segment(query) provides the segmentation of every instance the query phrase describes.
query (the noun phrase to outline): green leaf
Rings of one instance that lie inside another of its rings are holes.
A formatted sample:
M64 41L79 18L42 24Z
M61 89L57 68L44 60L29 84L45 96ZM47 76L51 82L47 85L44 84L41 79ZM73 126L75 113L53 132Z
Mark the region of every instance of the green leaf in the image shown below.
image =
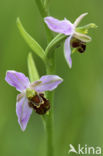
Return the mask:
M28 58L27 62L28 60L28 69L30 81L33 82L37 80L39 80L39 75L34 61L31 53L29 53Z
M45 61L45 55L44 51L38 43L28 34L21 23L20 19L18 17L17 19L17 25L20 32L22 36L28 45L34 52L36 54L44 61Z

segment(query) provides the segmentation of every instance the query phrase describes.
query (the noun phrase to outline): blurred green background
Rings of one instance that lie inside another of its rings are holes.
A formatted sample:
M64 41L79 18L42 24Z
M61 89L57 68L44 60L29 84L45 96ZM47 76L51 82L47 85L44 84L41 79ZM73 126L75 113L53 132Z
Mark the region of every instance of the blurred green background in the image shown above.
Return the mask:
M72 70L69 70L64 58L63 53L63 47L59 48L56 53L57 74L63 78L64 80L63 84L56 89L55 100L55 150L56 156L68 156L69 145L71 142L76 148L78 144L92 146L96 147L97 146L103 147L103 78L103 22L102 18L103 12L103 0L51 0L50 11L52 16L60 19L67 18L73 22L81 13L88 12L89 14L83 21L81 24L87 24L93 22L99 26L97 30L90 30L90 34L94 40L87 46L87 51L83 54L76 53L72 56L73 62L73 66ZM43 48L47 47L46 46L46 40L45 31L42 23L41 18L34 0L0 0L0 156L29 156L45 156L46 147L45 140L45 134L43 128L42 122L40 118L37 114L33 112L26 130L25 132L22 132L18 124L15 110L16 106L16 95L18 94L16 90L10 86L4 81L6 70L14 70L18 71L23 72L28 76L27 65L27 55L30 50L20 35L16 25L16 18L19 17L27 31L38 41ZM43 64L39 58L33 54L33 56L36 61L37 65L40 75L45 74L45 70Z

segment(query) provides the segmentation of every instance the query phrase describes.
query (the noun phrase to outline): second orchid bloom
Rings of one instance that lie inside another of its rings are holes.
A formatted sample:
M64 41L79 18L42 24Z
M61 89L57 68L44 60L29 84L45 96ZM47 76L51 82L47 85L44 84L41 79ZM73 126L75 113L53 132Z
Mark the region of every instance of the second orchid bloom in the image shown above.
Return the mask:
M63 20L59 20L52 17L45 17L44 20L47 25L49 28L50 29L55 32L58 33L64 34L64 35L68 36L66 40L65 39L64 50L64 54L67 62L70 68L72 67L72 61L71 56L72 52L71 51L71 47L76 49L74 50L76 50L81 53L85 51L86 47L86 43L91 41L91 37L85 34L88 32L88 26L92 27L96 25L95 24L89 25L83 27L79 27L81 28L79 30L77 27L80 22L88 13L83 13L85 14L82 14L77 18L73 24L68 20L66 18Z
M30 83L29 79L22 73L14 71L7 71L6 78L4 79L8 82L7 83L16 88L16 90L20 92L21 93L17 96L16 111L18 119L18 121L22 130L24 131L25 130L31 114L33 108L36 112L36 113L44 115L50 108L50 104L48 99L46 99L44 92L47 91L51 91L55 89L63 80L58 76L56 75L49 75L43 76L38 80L32 83Z

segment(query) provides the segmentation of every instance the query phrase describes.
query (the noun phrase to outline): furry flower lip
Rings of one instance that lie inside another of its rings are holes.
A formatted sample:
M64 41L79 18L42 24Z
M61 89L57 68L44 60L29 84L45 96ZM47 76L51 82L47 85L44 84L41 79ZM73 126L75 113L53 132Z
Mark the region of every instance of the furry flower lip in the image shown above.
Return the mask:
M86 49L86 43L77 39L73 38L71 41L71 45L72 47L77 49L77 52L82 53L84 53Z
M35 110L36 112L36 113L44 115L42 114L44 114L50 109L50 105L49 100L45 98L43 93L39 93L41 94L36 94L34 97L30 98L29 99L29 106Z
M44 18L45 23L46 23L49 28L50 29L55 32L58 33L64 34L68 36L66 40L65 39L64 48L64 55L67 62L70 68L72 67L72 60L71 56L72 52L71 51L71 47L76 48L78 52L83 53L86 49L86 43L91 41L91 37L87 35L83 32L81 32L77 31L77 27L78 25L81 21L88 13L83 13L85 14L82 14L77 18L73 24L68 20L66 18L63 20L59 20L54 18L50 16ZM79 42L73 43L74 41L73 39L77 40Z
M25 130L31 114L33 109L39 114L45 114L50 108L50 104L48 100L48 99L45 98L44 93L46 91L51 91L57 88L59 84L63 81L59 76L55 75L46 75L41 77L40 80L38 80L32 83L30 83L29 79L22 73L10 70L8 71L7 71L5 79L7 83L16 88L16 90L20 92L21 93L17 95L16 109L16 113L18 118L18 122L20 126L23 131Z

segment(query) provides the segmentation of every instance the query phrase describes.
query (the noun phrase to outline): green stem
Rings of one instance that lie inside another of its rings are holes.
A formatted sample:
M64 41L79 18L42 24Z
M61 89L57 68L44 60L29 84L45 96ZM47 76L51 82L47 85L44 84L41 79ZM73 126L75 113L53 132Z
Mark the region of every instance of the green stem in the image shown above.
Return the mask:
M48 14L48 10L45 8L44 7L42 2L40 1L42 0L35 0L36 3L40 13L42 17L43 18L47 16Z
M49 99L51 107L51 108L48 115L47 114L46 122L46 126L47 140L47 156L54 156L54 146L53 146L54 144L53 139L54 141L53 135L54 137L53 133L54 129L53 130L54 124L53 126L54 120L54 108L53 110L54 104L53 106L54 102L54 91L52 92L47 92L46 96L47 98L48 99ZM47 75L54 74L55 72L55 58L53 57L55 57L53 54L51 58L48 58L48 62L46 66L47 71Z
M44 0L44 6L47 8L50 2L50 0Z
M47 36L48 43L49 42L52 40L53 36L52 32L51 32L44 22L44 17L45 17L49 16L49 12L48 8L44 5L43 4L41 1L42 0L35 0L36 3L39 10L40 14L42 18L42 20L44 24Z
M54 94L52 91L51 93L47 93L47 98L49 99L51 106L51 108L46 120L46 133L47 137L46 135L47 139L46 137L47 141L47 156L54 156L54 144L53 139L54 141L53 134L53 130L54 132L53 125L54 127L53 122L54 118L53 117L53 100Z
M49 99L51 107L48 115L46 115L43 117L45 120L45 126L47 138L47 156L54 156L53 138L53 116L54 118L53 110L53 106L54 92L47 92L46 95L47 99ZM46 32L47 35L47 39L49 43L52 40L53 36L53 35L44 22L44 17L48 16L49 15L48 11L49 13L47 5L43 5L42 1L40 0L35 0L36 3L40 12L41 16L42 17ZM52 53L54 54L50 56L52 57L47 58L45 62L46 67L47 75L51 75L55 73L55 53Z

